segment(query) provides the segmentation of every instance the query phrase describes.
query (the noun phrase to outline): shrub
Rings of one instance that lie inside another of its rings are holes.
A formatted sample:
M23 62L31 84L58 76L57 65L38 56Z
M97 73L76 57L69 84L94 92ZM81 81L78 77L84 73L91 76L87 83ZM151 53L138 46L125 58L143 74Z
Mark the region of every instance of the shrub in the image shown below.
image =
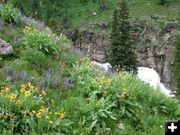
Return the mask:
M48 68L48 66L50 62L49 57L46 57L46 55L40 51L31 49L30 47L29 49L27 49L23 51L22 52L21 59L26 61L30 63L32 66L38 69L43 68Z
M15 8L14 8L12 4L4 4L0 5L0 19L1 19L8 23L15 23L17 15L18 15L18 10Z
M28 26L27 25L23 31L24 33L25 34L23 40L22 38L22 43L24 48L32 48L33 50L37 50L43 52L45 54L56 54L60 53L59 38L54 34L52 34L49 28L44 29L46 30L41 31L33 27Z
M51 108L53 105L51 101L46 97L46 92L44 91L40 92L39 93L37 88L30 83L26 84L28 85L20 85L22 86L16 88L12 88L12 89L7 87L0 90L0 101L1 99L0 106L0 134L4 128L5 129L13 132L14 133L22 133L24 132L29 133L33 131L36 131L36 133L40 133L45 132L43 133L54 132L63 133L64 127L66 127L66 130L70 128L70 120L66 119L66 115L63 109L56 111Z

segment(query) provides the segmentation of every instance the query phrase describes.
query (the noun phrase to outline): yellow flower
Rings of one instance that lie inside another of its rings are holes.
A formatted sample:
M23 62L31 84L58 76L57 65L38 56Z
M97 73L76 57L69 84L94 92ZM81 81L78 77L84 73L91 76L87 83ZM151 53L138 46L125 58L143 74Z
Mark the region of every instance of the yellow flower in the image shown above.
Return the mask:
M52 112L49 112L49 114L52 114Z
M32 94L28 91L26 91L25 94L26 97L28 97Z
M41 114L43 113L39 112L37 114L36 112L36 117L39 118L41 118Z
M17 100L16 103L16 105L21 105L23 103L19 100Z
M12 94L8 97L11 99L16 99L17 97L17 95L16 94Z
M59 119L60 117L61 119L64 118L64 113L60 113L59 115Z
M25 88L21 88L20 91L21 93L25 93L26 91L26 89Z
M36 88L31 84L33 83L28 82L28 85L31 90L34 90Z
M38 111L38 112L43 113L44 113L46 109L44 108L46 107L42 106L41 107Z
M50 120L48 122L51 124L54 122Z
M42 91L42 95L46 96L46 92L44 91Z
M28 82L28 85L29 87L33 85L32 84L31 82Z

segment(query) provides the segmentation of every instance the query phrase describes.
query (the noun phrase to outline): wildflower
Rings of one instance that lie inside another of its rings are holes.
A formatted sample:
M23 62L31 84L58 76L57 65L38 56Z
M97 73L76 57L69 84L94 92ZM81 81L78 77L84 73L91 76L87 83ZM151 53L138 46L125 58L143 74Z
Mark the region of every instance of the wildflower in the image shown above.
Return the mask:
M26 89L25 88L21 88L20 91L21 93L25 93L26 91Z
M48 122L51 124L54 122L50 120Z
M52 112L49 112L49 114L52 114Z
M26 91L25 94L26 97L28 97L32 94L28 91Z
M62 118L60 119L64 118L64 113L63 112L59 114L59 118Z
M106 83L109 87L110 85L110 80L108 79L107 78Z
M16 99L17 97L17 95L16 94L12 94L8 97L11 99Z
M46 96L46 92L44 91L42 91L42 95Z
M46 109L44 108L46 107L42 106L41 107L38 111L38 112L43 113L44 113Z
M39 111L37 114L36 112L36 117L39 118L41 118L41 113Z
M29 81L28 85L31 90L34 90L35 88Z
M49 119L49 116L44 117L47 119Z
M21 105L23 103L19 100L17 100L16 103L16 105Z

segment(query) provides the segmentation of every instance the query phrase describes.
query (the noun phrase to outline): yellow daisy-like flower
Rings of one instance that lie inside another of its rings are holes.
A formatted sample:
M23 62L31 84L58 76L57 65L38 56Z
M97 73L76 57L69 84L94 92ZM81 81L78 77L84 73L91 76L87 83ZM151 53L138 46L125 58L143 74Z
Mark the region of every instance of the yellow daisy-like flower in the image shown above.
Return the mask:
M26 91L26 89L25 88L21 88L20 91L21 93L25 93Z
M16 99L17 98L17 94L12 94L8 97L11 99Z
M47 119L49 119L49 116L44 117Z
M64 118L64 113L60 113L59 118L62 118L60 119Z
M28 97L32 94L28 91L26 91L25 94L26 97Z

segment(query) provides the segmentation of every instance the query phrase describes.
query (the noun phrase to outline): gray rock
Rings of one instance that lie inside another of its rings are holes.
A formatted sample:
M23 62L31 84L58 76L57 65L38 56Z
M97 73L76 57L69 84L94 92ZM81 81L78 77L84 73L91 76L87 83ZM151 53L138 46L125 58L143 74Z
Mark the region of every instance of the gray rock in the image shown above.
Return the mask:
M0 41L0 55L4 55L11 54L13 53L13 49L11 45L3 40L1 38Z

